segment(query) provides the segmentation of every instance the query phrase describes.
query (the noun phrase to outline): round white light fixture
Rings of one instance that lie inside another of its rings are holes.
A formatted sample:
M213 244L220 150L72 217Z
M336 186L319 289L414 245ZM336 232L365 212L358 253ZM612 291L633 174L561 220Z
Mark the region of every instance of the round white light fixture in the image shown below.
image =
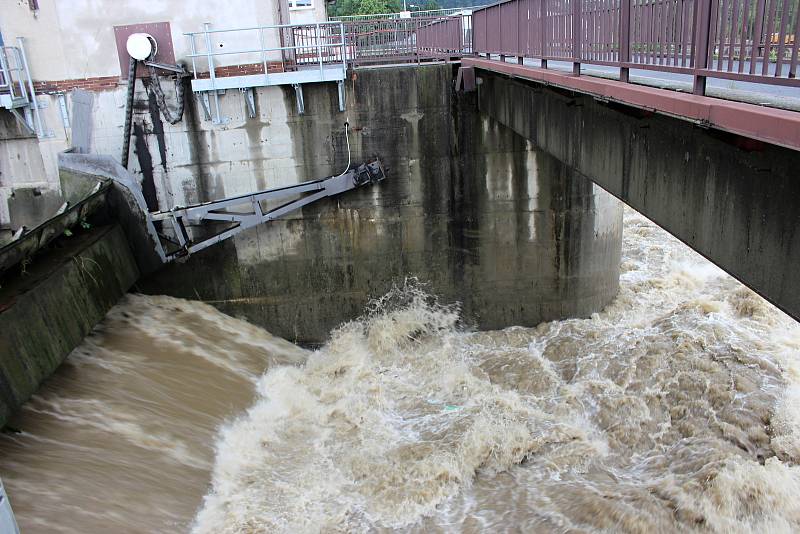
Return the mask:
M128 54L136 60L142 61L156 55L157 51L157 44L154 38L150 35L146 33L134 33L129 36L127 40L126 47Z

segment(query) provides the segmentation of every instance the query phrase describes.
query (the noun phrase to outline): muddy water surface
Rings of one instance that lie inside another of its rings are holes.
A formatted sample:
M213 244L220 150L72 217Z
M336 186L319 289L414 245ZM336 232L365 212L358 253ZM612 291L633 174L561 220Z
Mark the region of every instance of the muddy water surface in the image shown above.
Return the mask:
M23 532L381 532L792 532L800 530L800 329L784 315L634 212L626 212L621 293L608 310L589 318L493 332L465 332L456 308L440 306L417 284L398 283L398 289L373 303L362 318L333 331L330 342L316 352L305 351L201 304L163 297L128 296L11 423L22 432L0 436L0 468Z

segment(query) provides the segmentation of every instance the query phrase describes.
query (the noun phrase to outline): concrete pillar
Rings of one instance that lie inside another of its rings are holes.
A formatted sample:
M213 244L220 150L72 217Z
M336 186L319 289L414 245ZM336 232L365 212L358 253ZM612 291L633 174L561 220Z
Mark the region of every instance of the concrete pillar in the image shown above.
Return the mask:
M445 302L461 302L465 322L480 328L497 328L589 314L601 310L617 293L621 242L621 207L615 200L504 126L478 113L475 92L457 96L452 92L453 66L435 65L359 71L357 82L348 81L347 113L339 113L335 84L315 84L307 86L305 115L297 116L288 89L285 93L286 127L292 146L292 169L280 172L302 181L339 173L348 161L342 124L348 118L353 164L378 155L390 169L389 177L377 187L354 190L334 200L310 206L299 217L268 223L191 257L186 263L172 265L138 285L145 291L208 300L227 313L243 317L289 339L311 343L325 340L333 327L362 313L368 298L380 296L406 276L416 276ZM225 152L235 164L264 169L272 165L273 154L257 155L264 125L258 117L243 126L251 145ZM219 145L234 147L225 138L237 132L217 131ZM279 107L281 102L266 102L269 108ZM273 116L270 128L276 128L278 119Z

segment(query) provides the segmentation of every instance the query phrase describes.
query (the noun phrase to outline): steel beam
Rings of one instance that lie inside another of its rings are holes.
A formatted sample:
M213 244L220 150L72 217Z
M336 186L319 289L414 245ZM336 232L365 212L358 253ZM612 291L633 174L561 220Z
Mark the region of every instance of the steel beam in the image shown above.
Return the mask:
M176 242L178 249L165 254L165 261L171 261L197 252L231 237L253 226L275 220L314 202L329 197L369 184L380 182L385 178L385 171L379 159L362 165L337 176L223 199L185 207L177 207L171 210L146 214L150 222L160 221L172 228L175 238L166 240ZM205 223L221 223L229 223L233 225L212 236L192 240L190 227L201 226ZM300 196L280 205L265 211L263 203Z

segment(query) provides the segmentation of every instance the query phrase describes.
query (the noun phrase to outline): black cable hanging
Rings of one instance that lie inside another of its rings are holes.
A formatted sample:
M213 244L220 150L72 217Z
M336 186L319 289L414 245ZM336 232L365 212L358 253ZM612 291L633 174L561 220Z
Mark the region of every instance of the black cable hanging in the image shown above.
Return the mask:
M184 91L184 85L182 81L182 76L176 74L175 81L175 88L177 104L177 109L173 112L167 105L165 95L160 83L160 80L156 71L156 67L149 65L149 69L151 82L148 87L149 91L155 96L157 105L162 115L166 121L173 125L179 122L182 118L185 106Z

